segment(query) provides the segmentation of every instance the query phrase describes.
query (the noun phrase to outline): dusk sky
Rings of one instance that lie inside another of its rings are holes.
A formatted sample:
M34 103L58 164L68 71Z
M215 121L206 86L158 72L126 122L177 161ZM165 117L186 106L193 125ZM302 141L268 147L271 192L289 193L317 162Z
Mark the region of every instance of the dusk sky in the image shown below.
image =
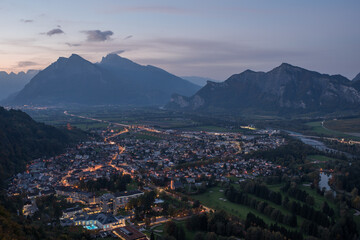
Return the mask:
M360 71L360 0L354 0L273 0L202 0L180 1L158 0L71 0L54 1L44 0L0 0L0 71L19 71L31 69L42 69L62 56L68 57L74 52L93 62L97 62L108 53L115 52L140 64L157 66L179 76L198 76L209 77L219 80L224 80L233 74L249 69L260 71L267 71L285 62L324 73L341 74L351 79Z

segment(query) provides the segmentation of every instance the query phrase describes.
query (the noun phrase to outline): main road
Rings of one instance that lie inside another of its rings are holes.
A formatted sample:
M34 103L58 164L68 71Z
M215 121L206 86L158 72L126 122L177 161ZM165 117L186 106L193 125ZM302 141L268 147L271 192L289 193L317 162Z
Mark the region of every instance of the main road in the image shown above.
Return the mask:
M99 122L111 124L123 127L127 127L128 128L132 126L130 125L128 125L120 123L112 122L105 120L97 119L89 117L79 115L68 113L68 111L64 111L64 114L68 116L75 117L79 118L86 119Z

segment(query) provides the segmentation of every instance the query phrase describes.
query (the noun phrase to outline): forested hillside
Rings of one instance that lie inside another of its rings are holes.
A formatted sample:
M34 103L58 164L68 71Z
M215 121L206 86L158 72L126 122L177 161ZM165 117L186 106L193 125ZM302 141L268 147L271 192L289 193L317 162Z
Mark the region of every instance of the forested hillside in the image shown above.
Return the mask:
M86 137L85 133L75 129L70 131L66 129L60 129L40 123L34 121L30 116L23 112L18 110L7 110L1 107L0 108L0 182L14 174L25 169L26 164L29 160L45 156L51 156L61 152L65 147L74 142Z

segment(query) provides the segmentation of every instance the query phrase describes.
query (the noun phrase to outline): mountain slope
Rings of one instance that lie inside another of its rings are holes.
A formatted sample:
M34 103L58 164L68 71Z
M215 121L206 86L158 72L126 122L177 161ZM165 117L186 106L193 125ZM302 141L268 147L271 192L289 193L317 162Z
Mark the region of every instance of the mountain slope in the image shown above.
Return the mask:
M268 111L277 113L290 112L303 113L321 111L330 112L338 110L355 109L360 110L360 93L351 86L351 81L342 76L338 75L332 76L311 71L284 63L278 67L268 72L256 72L248 70L242 73L233 75L223 83L209 82L193 96L189 98L177 95L174 95L167 107L173 109L197 110L210 111L232 111L239 112L251 110L260 111Z
M115 54L110 54L105 57L102 60L98 65L103 71L107 79L110 79L114 84L116 90L121 91L121 95L124 95L120 102L126 102L132 104L144 105L155 104L164 104L168 102L172 94L176 93L187 96L190 96L200 89L200 87L167 72L159 68L152 66L143 66L121 57Z
M0 72L0 100L5 98L9 96L9 95L21 90L39 71L35 70L30 70L25 73L26 72L19 72L18 74L12 73Z
M98 67L77 55L73 54L70 58L60 58L55 62L35 76L17 95L13 98L13 103L18 104L44 104L42 105L61 103L94 103L98 92L101 92L106 86L106 81L102 78L102 73Z
M352 81L352 86L360 92L360 72Z
M199 88L199 87L158 68L150 66L142 66L131 61L114 54L110 54L104 58L99 64L94 64L84 59L77 55L73 54L68 58L60 58L33 78L13 99L9 99L7 103L15 105L20 104L50 105L65 104L85 104L89 105L106 104L139 105L161 105L166 103L174 92L184 95L193 95Z
M6 110L0 106L0 182L11 175L24 170L27 161L44 156L50 156L60 152L71 142L78 140L77 137L84 137L83 133L79 132L76 130L69 131L64 129L60 129L40 123L35 122L32 118L25 113L18 110Z
M193 76L182 76L181 78L193 83L202 87L205 86L208 81L216 82L218 81L213 80L213 79L201 77Z

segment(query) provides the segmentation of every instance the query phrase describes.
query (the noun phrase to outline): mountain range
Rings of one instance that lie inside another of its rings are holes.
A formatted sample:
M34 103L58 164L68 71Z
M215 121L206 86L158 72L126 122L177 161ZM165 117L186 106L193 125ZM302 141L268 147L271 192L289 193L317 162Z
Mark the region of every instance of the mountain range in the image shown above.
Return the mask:
M12 73L7 73L3 71L0 71L0 100L5 98L14 93L20 91L36 74L40 71L36 70L29 70L26 72L20 72L16 74L17 73L10 72Z
M219 82L210 78L207 78L195 76L181 76L182 79L188 80L188 81L193 83L202 87L205 86L208 81L217 82Z
M114 104L140 106L153 105L165 105L174 93L189 96L195 93L200 87L154 66L143 66L114 54L110 54L103 58L100 63L91 63L78 55L74 54L67 58L61 57L45 69L37 74L19 93L4 102L8 105L47 105L70 104L102 105L107 104Z
M209 82L195 94L190 97L178 95L173 95L171 101L167 105L167 109L172 109L192 111L202 111L211 112L220 111L238 113L251 112L271 112L275 114L292 113L327 112L350 110L360 111L360 74L352 81L340 75L329 75L307 70L302 68L284 63L268 72L256 72L249 70L233 75L225 81L219 83L213 82Z

